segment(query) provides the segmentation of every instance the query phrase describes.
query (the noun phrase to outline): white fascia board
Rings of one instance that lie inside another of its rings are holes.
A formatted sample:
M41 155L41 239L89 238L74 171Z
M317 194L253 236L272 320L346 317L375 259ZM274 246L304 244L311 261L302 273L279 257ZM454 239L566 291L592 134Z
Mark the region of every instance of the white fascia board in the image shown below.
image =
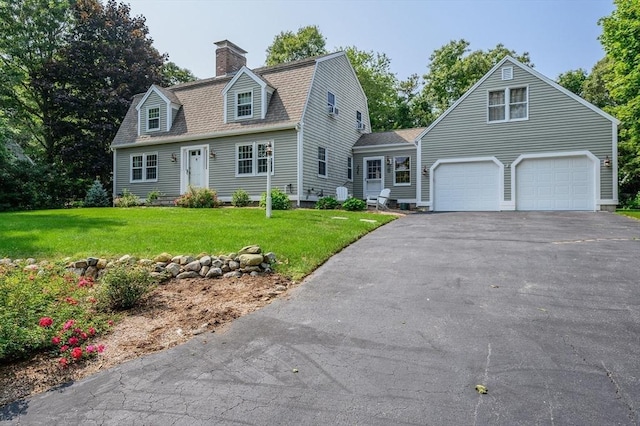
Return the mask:
M367 153L383 151L385 152L389 151L410 150L417 150L416 144L411 143L405 144L389 144L368 146L356 147L352 148L353 153Z
M223 89L222 92L223 95L226 95L227 93L240 77L245 74L255 81L263 90L266 88L266 82L259 77L254 73L247 67L243 66L227 84Z
M160 96L167 105L168 110L170 108L171 102L154 83L147 91L143 97L140 101L136 106L136 110L139 111L142 106L146 101L150 95L154 92Z
M157 140L139 141L111 146L112 150L123 148L139 147L191 141L196 141L208 139L214 139L231 136L265 133L283 130L295 129L298 123L286 123L288 124L278 125L270 127L264 127L248 129L236 129L225 131L193 135L170 137Z

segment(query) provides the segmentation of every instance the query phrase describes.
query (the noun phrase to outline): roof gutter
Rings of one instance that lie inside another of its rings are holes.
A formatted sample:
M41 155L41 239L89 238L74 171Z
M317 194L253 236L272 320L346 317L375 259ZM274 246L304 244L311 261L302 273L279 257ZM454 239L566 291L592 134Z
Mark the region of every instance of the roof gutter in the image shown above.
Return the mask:
M412 142L405 143L385 144L365 146L353 147L352 150L354 153L359 152L363 152L363 153L383 150L387 151L412 149L414 150L418 147Z
M236 129L225 131L207 133L196 135L187 135L171 137L155 140L155 139L138 141L130 143L114 145L111 145L111 150L126 148L148 146L190 141L196 141L208 139L215 139L225 137L249 134L273 132L275 131L295 129L297 124L292 122L285 124L269 127L242 129Z

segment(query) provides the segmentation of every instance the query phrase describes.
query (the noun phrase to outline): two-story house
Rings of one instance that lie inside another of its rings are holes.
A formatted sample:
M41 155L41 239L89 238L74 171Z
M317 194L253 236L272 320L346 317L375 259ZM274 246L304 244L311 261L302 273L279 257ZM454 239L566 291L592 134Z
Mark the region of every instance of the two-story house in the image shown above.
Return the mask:
M245 51L226 40L216 43L216 77L166 88L154 86L135 98L112 145L114 153L114 196L126 189L142 198L154 189L174 198L185 192L189 185L216 189L221 200L229 202L234 191L243 187L256 201L265 190L267 166L266 145L271 144L273 151L272 182L299 205L334 193L337 186L345 186L358 199L378 194L383 187L391 190L390 200L436 211L565 210L613 210L617 204L617 128L619 121L526 65L508 56L497 64L429 127L371 133L366 97L344 52L251 70L246 67Z
M216 43L216 77L164 88L153 85L146 93L136 96L112 144L114 156L114 197L125 189L143 199L150 191L157 190L169 198L176 198L187 190L189 185L216 189L220 200L228 202L239 187L247 191L253 200L258 200L265 187L267 168L267 143L272 147L272 185L281 189L297 204L317 200L320 196L334 194L337 186L346 186L351 190L354 177L352 146L370 127L366 98L348 58L343 52L252 70L246 67L246 52L226 39Z

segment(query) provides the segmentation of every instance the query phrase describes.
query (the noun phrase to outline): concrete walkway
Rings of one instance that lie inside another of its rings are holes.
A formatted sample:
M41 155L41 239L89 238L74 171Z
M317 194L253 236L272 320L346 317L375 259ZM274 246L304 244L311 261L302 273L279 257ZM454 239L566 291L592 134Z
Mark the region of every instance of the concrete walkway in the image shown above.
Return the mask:
M225 332L200 336L184 345L122 365L82 381L3 408L0 412L0 423L32 425L210 425L214 424L247 425L517 425L521 424L640 425L640 222L608 213L509 213L454 213L409 215L371 233L330 260L286 299L279 300L257 312L238 320ZM484 384L489 392L483 396L475 391L475 384Z

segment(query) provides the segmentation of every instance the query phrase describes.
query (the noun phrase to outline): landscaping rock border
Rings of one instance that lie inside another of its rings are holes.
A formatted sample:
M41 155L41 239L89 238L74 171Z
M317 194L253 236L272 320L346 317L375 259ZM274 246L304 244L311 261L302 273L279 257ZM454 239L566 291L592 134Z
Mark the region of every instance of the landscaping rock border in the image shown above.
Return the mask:
M150 269L150 275L161 282L173 278L181 279L190 278L227 278L240 277L246 274L256 276L272 272L271 264L276 263L276 255L271 252L263 254L260 246L252 245L244 247L237 252L226 255L213 256L206 253L201 253L196 256L186 255L180 255L174 256L165 252L151 259L138 259L130 255L125 255L116 260L94 257L73 261L69 258L65 259L67 271L71 272L78 276L96 279L100 278L107 269L119 266L144 267ZM0 265L21 268L26 272L40 272L48 265L48 261L37 262L34 258L12 260L4 257L0 261Z

